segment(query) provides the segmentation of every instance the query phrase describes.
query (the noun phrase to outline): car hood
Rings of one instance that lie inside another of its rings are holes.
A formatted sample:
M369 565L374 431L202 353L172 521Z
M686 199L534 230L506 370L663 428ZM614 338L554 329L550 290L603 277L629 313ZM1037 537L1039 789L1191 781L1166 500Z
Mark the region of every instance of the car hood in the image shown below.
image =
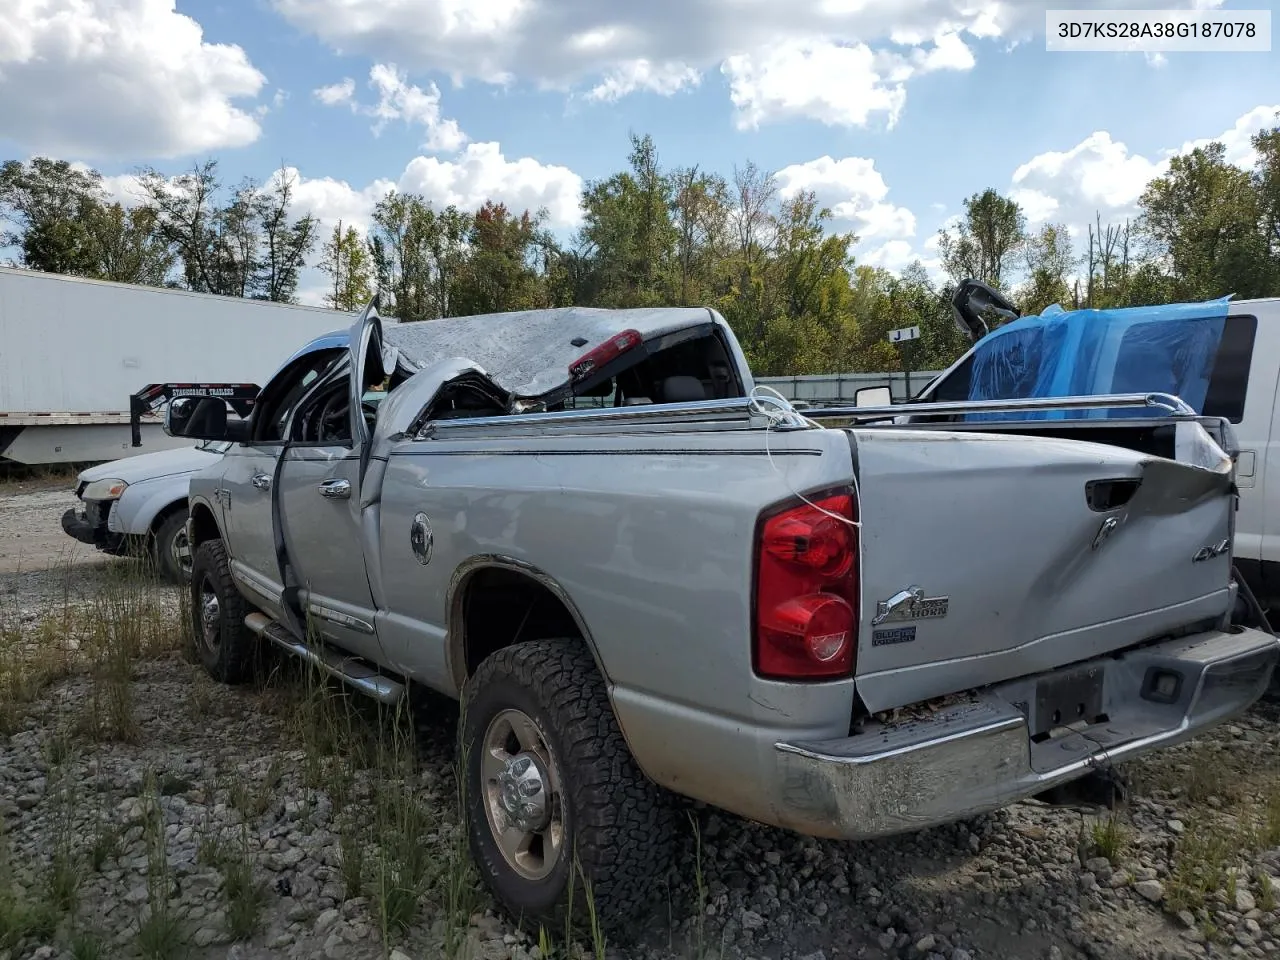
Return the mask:
M130 484L166 476L197 471L220 459L222 454L201 450L191 446L163 450L120 459L86 469L78 475L79 481L87 483L103 479L118 479Z

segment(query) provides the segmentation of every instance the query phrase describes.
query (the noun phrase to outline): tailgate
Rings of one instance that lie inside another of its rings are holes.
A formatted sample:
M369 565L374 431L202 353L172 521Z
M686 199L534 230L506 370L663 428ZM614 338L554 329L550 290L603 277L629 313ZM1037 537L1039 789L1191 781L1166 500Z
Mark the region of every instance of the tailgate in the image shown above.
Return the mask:
M862 610L857 667L859 692L873 712L965 690L1094 657L1221 617L1230 606L1230 550L1234 505L1230 461L1197 423L1180 424L1179 462L1115 447L1072 440L905 429L856 429L862 533Z

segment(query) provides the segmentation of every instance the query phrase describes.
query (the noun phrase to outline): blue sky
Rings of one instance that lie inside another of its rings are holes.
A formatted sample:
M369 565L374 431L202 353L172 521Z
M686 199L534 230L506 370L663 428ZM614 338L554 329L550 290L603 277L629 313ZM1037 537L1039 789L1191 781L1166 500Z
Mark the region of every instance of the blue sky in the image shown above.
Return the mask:
M625 162L629 131L653 134L664 165L693 164L727 174L747 158L776 173L781 194L812 188L860 238L858 259L897 268L918 257L936 269L933 238L967 195L990 186L1019 197L1033 224L1050 220L1078 229L1098 211L1108 220L1132 215L1137 195L1173 151L1209 138L1225 138L1232 159L1249 164L1248 135L1280 120L1280 53L1164 55L1045 52L1044 9L1065 5L1043 0L660 0L645 6L597 0L176 0L11 0L0 6L0 156L17 159L42 154L90 163L112 177L110 188L128 198L131 172L144 163L175 173L206 157L218 157L226 179L265 178L283 164L296 171L299 203L322 218L363 224L376 199L392 186L420 191L436 202L473 205L487 195L516 207L546 205L561 236L572 233L582 181L610 174ZM1075 1L1074 6L1266 8L1262 0Z

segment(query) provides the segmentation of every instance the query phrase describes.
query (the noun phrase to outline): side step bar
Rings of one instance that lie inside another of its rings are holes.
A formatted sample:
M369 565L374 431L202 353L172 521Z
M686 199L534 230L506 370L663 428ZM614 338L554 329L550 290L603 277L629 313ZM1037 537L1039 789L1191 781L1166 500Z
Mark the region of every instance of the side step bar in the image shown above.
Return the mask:
M327 647L319 647L298 641L281 624L256 611L245 617L245 626L254 633L272 642L281 648L346 683L358 691L384 704L393 705L405 695L405 684L381 675L369 664L356 658L344 655Z

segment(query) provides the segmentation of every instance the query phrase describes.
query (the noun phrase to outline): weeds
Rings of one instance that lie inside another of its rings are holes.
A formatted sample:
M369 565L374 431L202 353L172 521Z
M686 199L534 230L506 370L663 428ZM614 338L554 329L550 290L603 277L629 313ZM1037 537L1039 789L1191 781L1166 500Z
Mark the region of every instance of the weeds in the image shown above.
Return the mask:
M247 940L261 929L261 915L268 898L267 887L254 877L253 860L247 828L242 828L240 848L234 856L223 855L221 866L223 881L222 891L225 907L227 931L234 940Z
M90 865L95 872L101 871L108 863L119 855L119 830L115 825L108 823L100 823L96 829L89 849Z
M232 784L229 797L229 803L247 819L257 819L264 815L272 806L283 771L279 758L273 758L265 775L253 787L240 778L236 778Z
M1239 828L1230 828L1214 819L1206 818L1200 821L1188 824L1175 849L1165 901L1171 911L1190 910L1194 912L1204 907L1209 899L1219 891L1226 891L1231 879L1228 867L1236 858L1240 845Z
M53 935L59 919L58 913L45 901L29 902L25 897L14 876L7 839L0 832L0 951L12 950L27 938L47 939Z
M1118 865L1129 842L1128 830L1117 813L1112 813L1107 817L1092 824L1092 847L1096 855L1106 858L1113 866Z
M174 912L170 902L172 883L169 868L163 811L160 805L159 793L153 774L148 774L144 797L146 807L144 830L148 854L147 891L147 909L145 917L139 923L137 947L145 960L172 960L182 954L186 945L186 929L181 917Z
M219 828L207 819L201 830L197 846L196 863L205 866L220 869L231 859L231 851L227 843L222 836Z
M412 727L404 722L404 714L398 709L390 719L390 730L382 730L377 745L378 773L374 788L374 824L377 858L373 868L372 893L385 941L389 933L406 930L418 916L421 900L430 888L434 871L433 852L427 844L437 826L415 797L409 785L415 773Z
M1277 906L1277 892L1275 883L1269 874L1259 868L1255 873L1254 878L1258 893L1256 900L1258 908L1267 913L1275 911Z
M72 934L69 943L72 960L107 960L107 945L101 937L94 933L87 931L77 931Z
M24 629L24 621L18 611L6 609L8 601L0 595L0 737L18 732L29 707L50 685L68 675L73 661L74 645L68 641L64 628L70 618L70 605L65 600L62 612L43 616L33 629Z
M1280 779L1270 783L1265 797L1263 813L1263 822L1260 840L1265 847L1273 847L1280 846Z
M338 831L340 855L341 859L340 870L346 897L350 899L361 896L364 888L366 868L365 858L366 838L357 818L351 815L343 815Z
M159 607L147 580L137 569L124 568L112 576L108 589L99 593L90 605L90 626L84 644L90 663L91 689L86 712L79 723L79 732L92 740L136 742L140 732L134 713L133 676L136 662L141 658L159 656L173 649L177 641L178 624Z
M75 847L77 799L77 786L69 777L66 769L60 763L49 766L48 789L53 799L53 849L51 861L46 873L44 887L45 899L51 909L63 914L73 913L77 905L82 875L80 860Z

